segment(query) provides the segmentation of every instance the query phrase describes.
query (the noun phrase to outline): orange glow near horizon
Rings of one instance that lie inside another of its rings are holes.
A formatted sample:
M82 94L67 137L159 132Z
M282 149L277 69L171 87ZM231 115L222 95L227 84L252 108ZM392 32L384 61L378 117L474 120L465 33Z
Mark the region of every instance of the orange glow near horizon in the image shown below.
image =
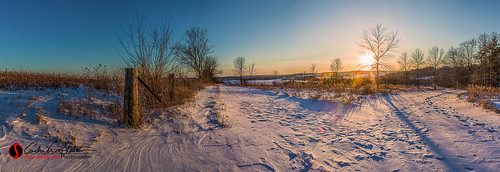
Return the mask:
M358 61L360 65L360 70L369 70L371 69L371 65L375 62L373 56L374 54L369 52L369 51L365 49L365 54L363 55L358 56Z

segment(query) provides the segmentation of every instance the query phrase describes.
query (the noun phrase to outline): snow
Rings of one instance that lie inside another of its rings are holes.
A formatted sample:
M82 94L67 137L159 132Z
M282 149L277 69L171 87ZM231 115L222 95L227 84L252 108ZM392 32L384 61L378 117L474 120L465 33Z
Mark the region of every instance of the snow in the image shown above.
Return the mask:
M291 81L292 80L275 79L273 80L251 80L245 81L248 83L246 84L257 85L272 85L281 84L285 82ZM227 80L223 82L227 84L239 84L240 82L240 80ZM293 80L296 82L305 82L307 81L299 80Z
M457 97L463 91L449 90L427 91L365 97L355 104L347 105L334 101L315 100L311 98L312 91L304 94L275 90L270 91L241 87L220 85L208 87L198 93L193 101L175 108L168 110L140 129L127 129L111 125L112 121L105 118L76 120L59 116L50 112L51 124L59 126L74 124L75 130L80 130L81 137L90 137L88 144L95 151L90 159L55 159L45 160L20 158L15 160L8 155L8 148L17 141L22 145L33 141L48 142L43 136L36 136L37 131L27 134L27 129L15 127L33 128L40 130L47 126L32 124L28 118L34 114L27 110L27 117L23 118L18 115L16 102L26 102L29 96L35 94L48 96L36 101L38 105L51 106L55 93L21 93L14 91L0 91L1 114L3 133L0 138L0 171L38 171L42 170L69 171L95 171L105 169L113 171L297 171L317 170L338 171L464 171L468 170L485 171L500 171L500 115L474 106ZM231 127L225 128L215 121L217 112L226 117ZM13 105L9 105L9 100L23 94ZM181 115L170 117L173 111ZM76 97L85 95L76 93Z
M500 110L500 99L493 99L489 101L491 102L493 107L496 109Z
M417 80L429 80L434 78L434 76L427 76L423 77L417 78Z
M273 85L275 83L280 83L284 82L284 80L278 79L274 80L249 80L248 79L247 84L260 85L262 84L267 85ZM224 82L224 83L229 84L239 84L240 82L240 80L227 80L225 81Z

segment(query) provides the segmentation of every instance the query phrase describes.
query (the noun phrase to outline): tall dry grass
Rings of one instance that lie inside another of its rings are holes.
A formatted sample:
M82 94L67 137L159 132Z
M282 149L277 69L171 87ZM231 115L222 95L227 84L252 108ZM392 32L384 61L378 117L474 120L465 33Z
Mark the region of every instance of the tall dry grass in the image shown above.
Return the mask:
M75 89L81 86L91 87L100 90L112 91L117 93L123 92L123 85L119 77L107 76L83 75L75 75L52 73L29 72L23 71L0 71L0 89L12 90L31 89L39 90L50 89L55 89L71 88Z
M488 109L493 111L500 114L500 110L493 107L493 102L492 104L491 100L496 99L496 100L500 99L500 87L496 87L478 86L471 85L467 88L467 92L464 94L467 94L467 101L475 103L477 103L482 107L485 109Z
M93 67L84 68L82 74L73 75L67 74L18 71L0 71L0 89L7 90L26 90L28 89L41 91L46 90L84 89L86 96L77 98L73 97L67 97L60 94L55 98L59 101L57 109L58 113L65 114L79 118L94 118L100 115L108 114L115 118L118 124L123 123L123 108L124 72L122 68L109 69L105 66L100 65ZM196 92L204 88L207 84L195 79L185 78L175 78L175 82L174 90L168 90L168 87L154 85L149 87L158 88L165 88L161 90L154 90L169 107L181 104L193 98ZM141 110L143 116L153 114L158 108L164 108L166 107L152 96L149 92L145 91L144 87L140 86ZM110 104L103 105L95 102L112 100ZM161 82L154 82L167 85L168 78L163 78ZM173 97L168 96L171 91L175 93Z
M344 79L339 82L332 82L329 80L322 81L318 81L298 82L293 80L281 83L275 83L272 85L260 84L262 85L247 85L250 87L261 89L284 88L290 88L300 90L313 90L319 92L329 92L348 93L362 95L370 95L378 93L388 94L395 94L404 91L417 91L417 89L412 87L403 85L381 84L378 92L376 90L376 86L370 78L360 77L359 78L349 79Z

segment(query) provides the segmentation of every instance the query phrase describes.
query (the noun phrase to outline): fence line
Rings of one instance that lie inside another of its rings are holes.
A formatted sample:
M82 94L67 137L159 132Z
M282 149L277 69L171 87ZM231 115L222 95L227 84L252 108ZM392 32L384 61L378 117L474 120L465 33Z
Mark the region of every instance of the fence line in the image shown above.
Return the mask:
M166 107L168 107L168 106L165 102L164 103L158 95L154 93L150 87L139 77L138 78L139 82L153 95L156 99ZM173 90L169 90L169 92L173 92Z
M140 83L161 103L166 107L168 107L167 103L164 102L138 75L138 71L137 68L125 68L125 79L124 102L123 106L124 110L124 123L129 127L138 128L142 123L142 116L139 115L138 83ZM174 95L174 91L175 74L169 74L169 95L172 101Z

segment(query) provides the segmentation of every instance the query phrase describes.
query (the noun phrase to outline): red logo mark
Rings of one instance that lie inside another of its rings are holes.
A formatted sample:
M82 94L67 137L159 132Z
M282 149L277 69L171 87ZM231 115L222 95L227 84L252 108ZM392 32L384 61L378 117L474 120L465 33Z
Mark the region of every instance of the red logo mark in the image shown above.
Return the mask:
M21 156L23 153L23 148L17 143L13 144L9 149L9 154L10 154L12 158L16 159L20 157L21 157Z

